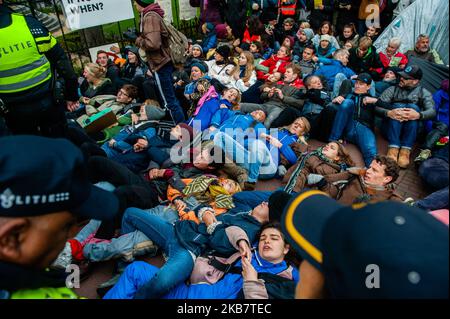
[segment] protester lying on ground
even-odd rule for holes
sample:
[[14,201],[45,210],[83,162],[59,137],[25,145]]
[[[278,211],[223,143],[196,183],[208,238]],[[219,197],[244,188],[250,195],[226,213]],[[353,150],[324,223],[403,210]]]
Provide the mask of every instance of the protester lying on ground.
[[261,225],[265,222],[278,220],[282,210],[287,202],[286,198],[283,203],[278,202],[269,207],[268,203],[264,202],[252,209],[245,205],[233,208],[230,212],[215,217],[218,222],[204,223],[199,215],[201,224],[197,224],[190,220],[179,220],[173,224],[154,214],[134,208],[129,208],[125,213],[122,224],[122,234],[133,232],[138,229],[157,245],[168,257],[167,262],[159,269],[154,276],[144,283],[136,292],[133,297],[137,299],[148,299],[159,298],[166,294],[179,284],[189,278],[194,267],[194,262],[197,257],[212,250],[224,257],[230,257],[239,250],[242,257],[251,261],[251,245],[256,240]]
[[[304,258],[299,268],[300,279],[296,291],[296,299],[323,298],[339,298],[392,299],[448,298],[448,288],[441,283],[448,282],[448,266],[449,235],[448,227],[434,217],[422,210],[399,203],[387,202],[352,207],[340,205],[321,192],[309,191],[298,195],[288,206],[282,217],[282,229],[288,240],[297,252]],[[367,289],[367,265],[377,266],[371,269],[375,279],[378,267],[389,281],[375,289]],[[372,265],[374,257],[378,264]],[[377,280],[370,282],[376,285]],[[416,247],[412,252],[411,247]]]
[[286,183],[284,190],[289,193],[299,193],[310,184],[314,185],[316,184],[314,180],[317,175],[326,176],[344,172],[347,168],[355,166],[348,151],[342,143],[338,142],[330,142],[323,147],[311,152],[306,152],[302,154],[296,164],[291,167],[283,178],[283,183]]
[[355,168],[350,168],[346,171],[325,177],[315,176],[315,186],[310,179],[310,185],[319,189],[325,192],[342,204],[349,205],[356,203],[363,203],[376,202],[388,200],[402,201],[401,196],[395,192],[395,182],[399,175],[399,168],[396,162],[385,156],[378,154],[367,169]]
[[252,131],[247,133],[247,138],[234,139],[232,135],[221,132],[216,133],[214,139],[214,144],[222,148],[231,159],[237,164],[245,168],[248,172],[248,181],[244,189],[254,189],[257,180],[274,178],[277,174],[281,153],[291,166],[297,161],[297,157],[290,145],[306,134],[305,118],[299,118],[288,127],[269,131],[273,135]]

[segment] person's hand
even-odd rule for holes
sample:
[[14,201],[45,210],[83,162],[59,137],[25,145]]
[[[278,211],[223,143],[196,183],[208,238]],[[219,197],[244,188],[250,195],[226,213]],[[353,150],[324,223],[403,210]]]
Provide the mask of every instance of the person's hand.
[[218,129],[214,126],[210,126],[209,129],[210,132],[212,132]]
[[77,110],[79,106],[79,102],[77,101],[68,101],[66,102],[67,108],[67,110],[70,112],[76,111]]
[[257,281],[258,279],[258,274],[257,272],[249,260],[246,259],[248,258],[241,258],[242,264],[242,275],[245,281]]
[[214,212],[208,210],[208,211],[205,212],[202,217],[202,220],[205,225],[208,226],[216,222],[217,222],[216,216],[215,216]]
[[343,96],[339,96],[332,100],[333,103],[338,104],[342,104],[344,102],[345,98]]
[[116,142],[116,140],[112,139],[108,142],[109,147],[113,147]]
[[418,120],[420,119],[420,113],[416,111],[413,109],[403,109],[403,119],[407,121]]
[[90,99],[91,98],[83,97],[82,97],[82,102],[87,105],[88,103],[89,105]]
[[283,91],[282,93],[281,89],[277,89],[274,91],[276,91],[280,99],[283,100],[284,98]]
[[320,59],[316,56],[313,56],[312,59],[316,64],[319,60]]
[[174,203],[175,206],[178,211],[183,211],[187,208],[187,204],[182,200],[180,199],[176,199]]
[[239,251],[241,255],[241,257],[246,259],[250,262],[252,258],[251,248],[246,240],[240,240],[238,243]]
[[270,144],[278,148],[281,148],[282,147],[282,143],[276,138],[272,137],[270,139]]
[[251,86],[249,82],[247,81],[248,82],[244,82],[244,84],[246,87],[250,87]]
[[133,113],[134,114],[131,114],[132,125],[133,124],[137,124],[139,121],[139,117],[138,115]]
[[275,92],[275,90],[273,87],[268,94],[268,97],[271,98],[272,98]]
[[146,74],[148,77],[153,77],[153,72],[152,74],[151,70],[148,70]]
[[344,7],[348,10],[351,10],[351,5],[349,5],[351,4],[347,5]]
[[320,10],[324,10],[324,6],[322,5],[321,5],[317,8]]
[[140,152],[144,150],[148,147],[148,141],[144,139],[138,139],[138,140],[134,145],[133,147],[135,152]]
[[373,104],[377,103],[378,99],[373,97],[366,97],[363,99],[363,103],[366,105],[369,104]]
[[184,85],[184,81],[182,80],[180,80],[175,83],[179,86],[183,86]]
[[387,117],[389,117],[391,119],[396,120],[402,122],[403,120],[403,113],[401,109],[394,109],[387,112]]
[[238,72],[237,72],[233,74],[233,77],[236,81],[240,79],[239,74]]
[[265,87],[263,90],[263,92],[268,93],[272,90],[271,89],[270,87]]

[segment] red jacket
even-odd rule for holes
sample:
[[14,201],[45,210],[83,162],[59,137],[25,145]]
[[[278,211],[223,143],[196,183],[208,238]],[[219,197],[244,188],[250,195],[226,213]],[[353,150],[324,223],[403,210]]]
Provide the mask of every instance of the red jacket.
[[[289,86],[295,87],[295,88],[299,89],[304,87],[304,83],[303,83],[302,79],[298,78],[297,79],[289,84]],[[276,83],[282,85],[286,85],[286,83],[284,81],[280,80],[280,81]]]
[[273,73],[273,72],[278,66],[278,72],[284,74],[286,70],[286,66],[290,63],[291,59],[288,57],[280,58],[275,54],[268,59],[260,63],[262,65],[269,68],[269,72],[265,74],[261,71],[257,71],[257,75],[258,79],[265,80],[269,77],[269,75]]
[[247,28],[244,33],[243,39],[243,43],[246,43],[251,44],[253,42],[261,41],[261,39],[260,35],[250,35],[248,28]]

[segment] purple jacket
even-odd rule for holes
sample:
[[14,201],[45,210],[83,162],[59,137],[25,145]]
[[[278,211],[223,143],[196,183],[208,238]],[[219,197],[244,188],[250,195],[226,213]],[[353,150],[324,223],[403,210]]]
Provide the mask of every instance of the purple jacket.
[[[201,24],[208,22],[212,23],[215,25],[219,24],[223,22],[222,19],[220,12],[220,6],[221,0],[189,0],[190,5],[193,7],[200,7],[200,20]],[[205,6],[205,2],[207,3]]]

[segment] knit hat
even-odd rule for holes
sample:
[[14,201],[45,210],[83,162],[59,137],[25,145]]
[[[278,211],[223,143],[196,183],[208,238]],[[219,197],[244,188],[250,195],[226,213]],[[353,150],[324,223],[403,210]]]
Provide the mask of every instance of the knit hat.
[[201,45],[197,44],[193,44],[192,47],[193,48],[191,49],[198,48],[201,52],[203,56],[204,51],[203,53],[203,47],[202,49]]
[[199,61],[197,62],[195,62],[191,64],[190,68],[195,67],[199,68],[202,73],[205,74],[208,72],[208,68],[206,64]]
[[312,29],[308,28],[305,28],[301,30],[305,33],[305,34],[307,38],[307,41],[311,40],[314,36],[314,31]]
[[156,0],[135,0],[137,4],[144,8],[156,2],[154,1]]
[[225,60],[229,58],[230,54],[230,47],[227,45],[223,45],[221,46],[216,48],[216,53],[220,54]]
[[217,37],[217,38],[222,39],[223,39],[227,38],[228,34],[226,27],[226,24],[219,24],[217,25],[216,25],[215,29]]
[[290,201],[292,197],[293,196],[288,193],[284,191],[280,190],[272,193],[272,194],[269,198],[268,202],[269,210],[269,220],[272,221],[280,221],[283,213],[289,201]]
[[320,36],[320,41],[326,41],[331,42],[331,38],[330,35],[326,34]]
[[287,39],[288,37],[290,44],[290,45],[291,50],[294,46],[295,42],[295,40],[293,36],[286,36]]

